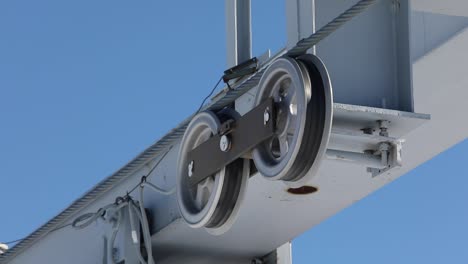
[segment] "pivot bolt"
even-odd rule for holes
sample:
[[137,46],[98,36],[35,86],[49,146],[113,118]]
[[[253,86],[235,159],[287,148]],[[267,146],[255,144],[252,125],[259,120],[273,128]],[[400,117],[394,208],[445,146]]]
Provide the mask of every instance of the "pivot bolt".
[[270,118],[270,115],[269,108],[267,108],[264,113],[264,125],[265,125],[269,122]]
[[229,136],[223,135],[220,139],[219,146],[221,151],[226,152],[230,149],[231,142],[230,141],[228,137]]
[[188,175],[190,178],[193,174],[193,171],[194,161],[191,161],[188,165]]

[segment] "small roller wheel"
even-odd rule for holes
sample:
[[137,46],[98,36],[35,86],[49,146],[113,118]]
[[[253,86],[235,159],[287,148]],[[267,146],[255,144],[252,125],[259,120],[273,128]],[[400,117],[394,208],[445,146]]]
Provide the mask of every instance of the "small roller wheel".
[[[272,180],[281,180],[291,187],[298,187],[311,178],[314,174],[308,173],[313,166],[323,145],[322,145],[325,128],[326,111],[326,105],[324,95],[323,80],[317,81],[316,75],[311,83],[310,68],[302,62],[288,57],[283,57],[278,59],[266,70],[261,79],[255,101],[255,105],[258,105],[268,98],[273,97],[276,107],[275,134],[272,138],[261,143],[252,152],[253,159],[258,170],[265,178]],[[325,143],[325,148],[328,141],[328,138]]]
[[218,133],[221,126],[221,122],[231,118],[236,118],[236,112],[224,110],[216,115],[212,112],[203,112],[196,115],[189,124],[181,142],[179,157],[177,179],[177,193],[179,208],[182,216],[190,227],[197,228],[204,227],[211,233],[217,235],[224,233],[231,227],[237,215],[238,210],[244,194],[248,177],[248,167],[243,160],[236,161],[223,168],[219,171],[194,186],[190,185],[189,178],[191,174],[190,170],[196,168],[196,164],[192,164],[187,158],[187,153]]

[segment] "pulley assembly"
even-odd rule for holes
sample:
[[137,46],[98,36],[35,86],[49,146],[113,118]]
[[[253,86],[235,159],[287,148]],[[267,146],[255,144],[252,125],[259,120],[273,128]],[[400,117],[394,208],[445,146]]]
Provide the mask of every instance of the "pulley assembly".
[[326,150],[331,129],[332,111],[333,107],[331,86],[327,70],[319,58],[308,54],[297,58],[281,57],[275,60],[264,72],[258,86],[254,107],[241,117],[233,108],[228,107],[217,111],[207,111],[197,114],[190,122],[181,142],[178,165],[177,182],[177,196],[181,215],[190,226],[196,228],[204,227],[209,232],[216,235],[224,233],[232,226],[241,205],[251,171],[251,159],[258,172],[268,180],[280,180],[290,187],[299,187],[315,176],[320,161]]

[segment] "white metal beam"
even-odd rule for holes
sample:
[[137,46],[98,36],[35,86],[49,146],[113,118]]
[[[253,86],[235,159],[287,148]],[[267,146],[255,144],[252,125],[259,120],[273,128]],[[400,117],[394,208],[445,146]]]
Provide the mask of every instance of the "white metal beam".
[[468,16],[468,1],[464,0],[442,0],[444,1],[438,0],[412,0],[412,6],[414,10],[442,14],[454,16]]

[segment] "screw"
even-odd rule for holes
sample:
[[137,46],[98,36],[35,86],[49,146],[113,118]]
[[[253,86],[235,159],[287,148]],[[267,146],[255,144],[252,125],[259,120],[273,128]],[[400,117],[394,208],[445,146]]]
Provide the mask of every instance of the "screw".
[[219,146],[221,151],[226,152],[230,149],[230,142],[229,138],[225,135],[223,135],[220,139]]
[[390,123],[390,121],[384,120],[379,120],[378,122],[380,130],[379,135],[381,136],[388,137],[389,135],[388,130]]
[[194,161],[191,161],[188,165],[188,175],[190,178],[193,174],[193,171]]
[[382,143],[380,144],[379,145],[379,150],[381,153],[381,161],[382,165],[386,166],[389,165],[388,162],[388,156],[390,149],[390,145],[387,143]]
[[264,125],[265,125],[269,122],[270,118],[269,108],[267,108],[264,113]]

